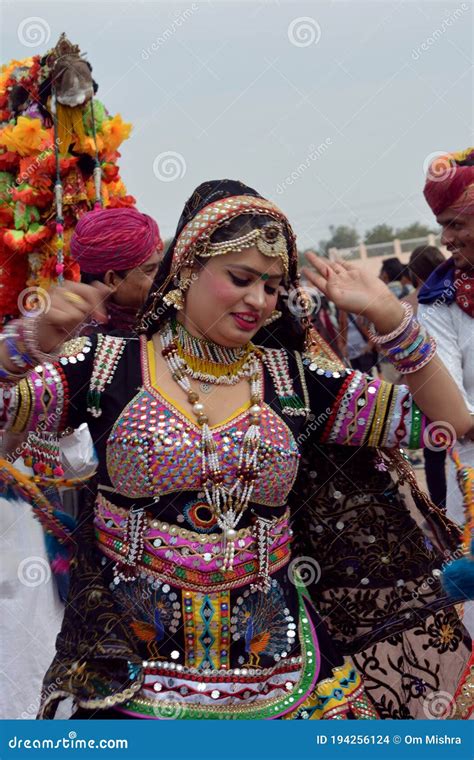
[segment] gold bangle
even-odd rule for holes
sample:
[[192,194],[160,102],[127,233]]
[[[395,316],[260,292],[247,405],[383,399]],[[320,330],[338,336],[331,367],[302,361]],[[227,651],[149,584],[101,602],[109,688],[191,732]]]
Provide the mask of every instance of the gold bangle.
[[379,437],[383,424],[388,404],[388,395],[391,385],[383,380],[378,391],[374,415],[372,419],[372,426],[368,438],[367,445],[372,446],[378,445]]
[[16,433],[20,433],[24,431],[31,413],[32,401],[30,387],[26,378],[18,382],[18,399],[17,414],[11,428],[12,432]]

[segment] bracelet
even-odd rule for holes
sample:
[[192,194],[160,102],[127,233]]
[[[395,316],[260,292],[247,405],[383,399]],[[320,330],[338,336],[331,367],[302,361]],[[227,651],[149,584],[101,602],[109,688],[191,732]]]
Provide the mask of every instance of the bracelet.
[[371,341],[377,345],[380,345],[390,343],[400,336],[403,333],[413,317],[413,310],[410,304],[404,302],[401,304],[405,313],[400,324],[390,333],[381,335],[375,332],[373,326],[368,330]]
[[0,379],[11,380],[19,379],[25,376],[29,370],[39,364],[52,361],[58,358],[59,354],[55,353],[48,354],[44,352],[39,348],[37,335],[38,327],[38,317],[26,317],[20,320],[15,320],[8,324],[1,338],[7,349],[8,357],[12,364],[21,371],[18,373],[12,373],[0,365]]
[[378,345],[381,353],[396,369],[401,374],[410,374],[421,369],[431,361],[436,351],[436,344],[434,340],[420,324],[414,315],[412,307],[408,304],[403,304],[405,314],[399,326],[389,334],[377,336],[372,332],[374,342]]
[[59,357],[59,352],[44,353],[39,347],[37,334],[38,332],[38,325],[39,321],[38,317],[24,317],[24,319],[20,320],[21,338],[26,349],[29,353],[32,359],[31,367],[42,363],[53,361]]

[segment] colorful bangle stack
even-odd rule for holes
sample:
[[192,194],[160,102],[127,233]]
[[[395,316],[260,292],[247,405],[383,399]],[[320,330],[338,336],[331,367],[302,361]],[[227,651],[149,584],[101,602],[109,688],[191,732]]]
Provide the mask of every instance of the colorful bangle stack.
[[38,318],[34,317],[25,317],[22,319],[12,321],[6,326],[1,338],[7,350],[9,361],[19,372],[11,372],[0,365],[0,380],[17,380],[25,376],[29,370],[37,365],[56,358],[56,355],[47,354],[39,349],[37,333],[38,327]]
[[401,374],[410,374],[419,370],[430,362],[436,353],[436,342],[419,323],[413,313],[412,307],[408,303],[403,303],[405,314],[399,326],[389,334],[379,335],[372,330],[369,331],[371,339],[385,356]]

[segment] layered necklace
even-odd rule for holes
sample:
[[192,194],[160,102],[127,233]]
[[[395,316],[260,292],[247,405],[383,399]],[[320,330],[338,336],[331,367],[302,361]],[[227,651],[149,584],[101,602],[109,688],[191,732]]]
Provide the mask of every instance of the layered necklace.
[[230,348],[218,345],[208,340],[194,336],[179,322],[175,320],[170,323],[179,358],[183,360],[185,372],[195,379],[201,381],[200,386],[204,392],[209,392],[208,388],[204,389],[202,385],[211,386],[217,384],[233,385],[249,375],[251,365],[257,348],[250,342],[239,348]]
[[[250,501],[260,468],[259,456],[262,389],[260,369],[260,352],[251,343],[239,349],[229,349],[192,336],[178,323],[167,323],[160,333],[163,356],[174,379],[186,394],[201,431],[201,467],[202,487],[209,505],[223,534],[223,571],[232,570],[235,550],[236,529]],[[225,486],[217,446],[211,432],[205,410],[198,393],[192,389],[189,377],[204,380],[201,362],[205,363],[206,382],[234,384],[244,377],[248,379],[250,386],[251,406],[249,412],[249,425],[241,442],[235,479],[231,487]],[[210,374],[211,363],[218,367],[218,375]]]

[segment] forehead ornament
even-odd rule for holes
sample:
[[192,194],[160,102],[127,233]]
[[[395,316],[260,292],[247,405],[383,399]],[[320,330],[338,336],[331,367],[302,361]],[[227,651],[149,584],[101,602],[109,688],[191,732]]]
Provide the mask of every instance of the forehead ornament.
[[240,237],[220,242],[209,242],[205,250],[199,254],[203,257],[211,257],[232,252],[240,252],[254,245],[263,255],[271,257],[280,257],[282,261],[285,274],[288,274],[289,261],[287,244],[282,225],[275,221],[271,221],[260,228],[252,230],[244,235]]

